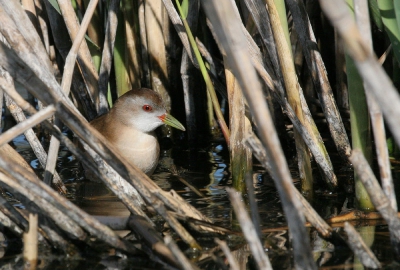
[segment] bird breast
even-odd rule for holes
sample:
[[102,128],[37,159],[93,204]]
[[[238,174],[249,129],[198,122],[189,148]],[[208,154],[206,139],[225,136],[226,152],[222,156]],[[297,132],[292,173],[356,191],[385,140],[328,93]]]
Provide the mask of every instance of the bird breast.
[[119,130],[118,133],[112,142],[118,149],[124,158],[128,161],[132,163],[141,170],[147,174],[151,175],[155,169],[158,163],[159,151],[159,145],[154,133],[144,133],[128,127],[126,127]]

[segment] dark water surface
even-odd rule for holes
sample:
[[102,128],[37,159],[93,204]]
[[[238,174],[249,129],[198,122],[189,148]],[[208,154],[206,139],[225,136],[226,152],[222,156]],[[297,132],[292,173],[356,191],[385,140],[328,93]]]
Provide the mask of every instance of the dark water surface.
[[[163,153],[158,168],[152,178],[161,187],[166,190],[173,189],[218,225],[236,231],[240,230],[224,188],[231,185],[228,153],[225,146],[217,142],[212,142],[207,147],[193,151],[176,148]],[[290,238],[277,192],[272,181],[262,167],[255,163],[253,179],[262,227],[264,245],[274,269],[294,269],[292,256]],[[116,223],[125,221],[129,213],[122,203],[100,183],[94,183],[85,179],[78,161],[65,149],[61,149],[57,167],[69,190],[69,198],[90,214],[105,219],[109,216],[114,216]],[[85,250],[84,259],[69,258],[46,255],[41,256],[41,266],[37,269],[152,269],[161,267],[142,258],[128,258],[119,254],[94,254]],[[319,237],[314,229],[308,229],[309,235],[304,237],[310,237],[315,260],[320,269],[364,269],[348,248],[341,246],[335,246]],[[394,264],[387,227],[383,221],[360,221],[353,224],[385,268],[390,269],[400,269]],[[353,195],[345,193],[331,194],[321,188],[315,195],[313,205],[324,219],[353,209]],[[255,269],[248,247],[241,236],[233,235],[225,237],[242,269]],[[188,256],[196,260],[202,269],[219,269],[208,255],[216,250],[213,240],[198,235],[198,240],[204,249],[203,253],[188,252]],[[5,241],[0,240],[0,247],[4,246],[0,265],[0,269],[21,269],[22,259],[17,250],[9,251],[13,240]],[[16,148],[39,174],[44,173],[23,135],[12,141]],[[180,176],[205,194],[206,198],[200,198],[180,181],[178,177],[168,171],[169,164],[174,164]],[[338,178],[345,179],[352,177],[352,170],[339,169]],[[344,235],[342,227],[334,229]],[[120,234],[127,234],[122,230]],[[20,207],[24,206],[15,202]]]

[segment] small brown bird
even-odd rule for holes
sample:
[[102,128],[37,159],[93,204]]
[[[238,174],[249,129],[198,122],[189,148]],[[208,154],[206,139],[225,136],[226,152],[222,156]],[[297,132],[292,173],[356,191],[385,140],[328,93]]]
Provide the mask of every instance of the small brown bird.
[[157,165],[160,151],[158,142],[154,132],[156,128],[164,124],[169,125],[185,132],[184,126],[174,117],[167,113],[159,94],[152,90],[145,88],[140,89],[129,91],[119,98],[109,112],[92,121],[91,125],[95,128],[117,148],[125,159],[131,162],[149,176],[153,173]]

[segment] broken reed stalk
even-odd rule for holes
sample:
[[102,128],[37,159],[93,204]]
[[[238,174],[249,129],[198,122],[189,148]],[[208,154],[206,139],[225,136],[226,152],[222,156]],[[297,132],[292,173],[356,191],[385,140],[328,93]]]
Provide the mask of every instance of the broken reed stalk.
[[332,138],[340,155],[345,162],[348,162],[348,157],[350,154],[351,149],[348,137],[334,97],[332,89],[329,82],[324,62],[317,47],[316,39],[307,14],[304,5],[302,1],[294,0],[290,0],[286,2],[290,11],[291,12],[296,32],[298,35],[306,62],[311,74],[315,89],[317,90],[318,97],[321,103],[322,108],[325,115]]
[[265,252],[260,239],[252,222],[247,213],[245,205],[243,204],[241,195],[235,190],[227,187],[227,191],[232,205],[244,235],[250,248],[250,249],[259,269],[272,269],[272,267],[267,254]]
[[304,218],[300,203],[294,199],[294,188],[290,173],[276,132],[268,109],[266,105],[259,81],[255,70],[248,53],[245,36],[241,30],[242,28],[241,24],[235,17],[235,13],[234,8],[231,2],[217,2],[208,0],[202,2],[207,16],[213,26],[213,29],[218,39],[219,44],[227,56],[229,66],[237,79],[243,91],[248,103],[263,143],[272,159],[271,163],[274,179],[293,238],[293,245],[294,259],[299,266],[305,269],[315,269],[316,267],[311,254],[309,238],[304,237],[307,233],[304,226]]
[[106,26],[106,31],[104,40],[103,51],[101,59],[101,63],[100,67],[99,76],[99,114],[100,115],[107,113],[109,109],[109,106],[107,101],[107,97],[109,78],[111,70],[113,57],[114,45],[117,30],[118,22],[118,15],[120,3],[120,0],[111,0],[109,4],[107,25]]
[[29,228],[28,232],[24,234],[23,239],[24,244],[23,253],[24,260],[26,265],[28,265],[27,269],[36,269],[36,267],[38,260],[38,215],[36,214],[29,214]]
[[[98,0],[91,0],[83,18],[80,28],[75,37],[71,48],[66,59],[62,80],[61,85],[62,90],[65,96],[69,96],[75,64],[79,49],[81,48],[81,43],[85,36],[87,28],[90,22],[92,16],[97,6]],[[53,177],[55,170],[60,143],[54,136],[52,136],[50,142],[48,157],[45,168],[46,170],[44,181],[46,183],[51,183],[51,178]]]
[[[365,83],[371,86],[366,89],[375,99],[379,105],[384,115],[386,121],[398,145],[400,145],[400,97],[398,92],[393,85],[390,79],[383,69],[380,65],[376,57],[368,48],[362,38],[353,18],[350,13],[346,4],[343,0],[332,2],[328,0],[320,0],[321,7],[324,12],[342,37],[346,47],[350,55],[354,60],[359,72]],[[382,91],[384,88],[384,94]]]
[[55,60],[55,51],[54,47],[50,47],[49,32],[48,26],[45,17],[45,10],[44,5],[41,1],[35,0],[35,7],[37,11],[37,19],[39,24],[40,30],[40,34],[42,38],[43,44],[49,56],[51,61]]
[[344,229],[347,234],[348,238],[348,242],[350,247],[354,253],[360,260],[362,264],[366,267],[376,269],[381,267],[381,265],[378,260],[370,249],[365,243],[362,238],[351,224],[347,222],[345,222]]
[[[386,135],[382,113],[378,105],[371,94],[369,94],[370,90],[366,89],[370,86],[364,83],[364,87],[366,90],[366,94],[374,138],[374,142],[380,174],[380,178],[384,192],[391,202],[392,207],[397,213],[397,205],[392,176],[391,171],[391,166],[389,158],[388,147],[386,141]],[[369,12],[368,7],[368,2],[365,0],[355,0],[354,2],[355,8],[355,13],[357,25],[364,40],[366,45],[368,46],[371,51],[373,50]]]

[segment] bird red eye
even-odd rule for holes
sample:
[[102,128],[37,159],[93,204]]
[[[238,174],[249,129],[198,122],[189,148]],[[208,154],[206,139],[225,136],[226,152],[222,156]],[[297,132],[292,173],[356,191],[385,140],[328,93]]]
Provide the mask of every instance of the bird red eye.
[[142,107],[144,111],[148,112],[152,111],[152,107],[149,105],[145,105]]

